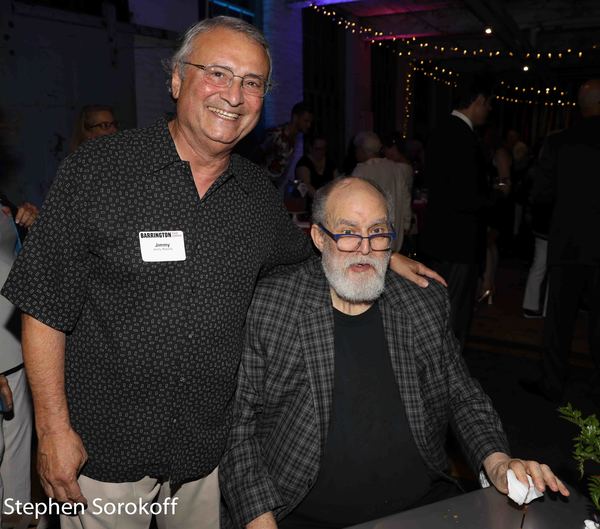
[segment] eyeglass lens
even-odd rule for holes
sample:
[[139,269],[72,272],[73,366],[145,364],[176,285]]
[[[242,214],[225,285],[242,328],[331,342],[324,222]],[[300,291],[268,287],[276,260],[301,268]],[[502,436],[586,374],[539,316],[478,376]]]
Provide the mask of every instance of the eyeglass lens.
[[[239,76],[235,76],[231,71],[226,68],[218,66],[211,65],[205,67],[204,70],[205,77],[208,82],[218,87],[230,87],[233,81],[234,77],[241,77]],[[266,82],[261,78],[254,75],[249,75],[242,77],[242,89],[248,94],[253,95],[264,96],[266,89]]]
[[[340,237],[337,242],[338,249],[342,251],[355,251],[361,246],[363,238],[357,235],[347,235],[349,236]],[[389,249],[391,242],[391,237],[384,235],[375,235],[368,238],[371,249],[376,251],[380,251]]]

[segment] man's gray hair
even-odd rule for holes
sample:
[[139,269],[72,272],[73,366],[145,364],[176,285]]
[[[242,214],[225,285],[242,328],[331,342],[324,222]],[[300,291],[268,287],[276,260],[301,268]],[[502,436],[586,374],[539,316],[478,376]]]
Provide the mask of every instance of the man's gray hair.
[[380,139],[377,134],[371,131],[361,131],[355,136],[354,141],[354,146],[363,149],[365,153],[373,157],[379,154],[382,148],[382,144]]
[[369,185],[381,195],[385,203],[387,220],[390,224],[392,217],[392,202],[390,197],[378,184],[360,177],[349,176],[349,177],[338,178],[330,182],[317,190],[314,196],[312,207],[312,222],[315,224],[323,224],[325,227],[328,223],[327,206],[327,201],[332,192],[339,187],[349,185],[352,181],[359,180]]
[[269,66],[269,72],[267,82],[271,81],[272,62],[268,44],[263,34],[253,25],[241,19],[227,16],[217,16],[217,17],[205,19],[192,26],[183,34],[180,45],[167,64],[171,74],[176,68],[182,80],[185,74],[184,62],[188,60],[193,50],[193,42],[198,35],[205,33],[217,28],[224,28],[241,33],[245,35],[263,47],[268,58]]

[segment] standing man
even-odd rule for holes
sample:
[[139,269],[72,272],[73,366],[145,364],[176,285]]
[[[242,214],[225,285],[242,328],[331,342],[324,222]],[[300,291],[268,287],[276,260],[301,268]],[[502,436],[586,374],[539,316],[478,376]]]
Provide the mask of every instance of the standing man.
[[268,130],[264,141],[261,147],[264,159],[263,163],[273,183],[276,187],[281,188],[286,185],[286,178],[290,167],[295,167],[294,155],[296,151],[296,146],[299,133],[303,134],[307,134],[313,122],[313,114],[311,109],[303,102],[299,102],[294,105],[291,112],[291,121]]
[[462,347],[469,332],[480,263],[485,255],[486,228],[484,214],[489,205],[488,190],[484,157],[474,127],[484,124],[491,109],[491,88],[481,79],[477,79],[462,88],[451,116],[432,133],[426,151],[426,178],[428,190],[428,203],[423,231],[420,236],[421,251],[431,267],[447,281],[451,307],[452,327]]
[[[278,265],[300,261],[312,255],[308,241],[290,222],[276,192],[258,167],[230,153],[235,144],[256,126],[269,83],[270,59],[263,36],[252,26],[237,19],[220,17],[203,21],[190,29],[172,62],[171,91],[177,102],[177,116],[172,122],[161,121],[147,129],[126,131],[84,144],[63,163],[38,222],[2,293],[24,311],[23,349],[35,405],[40,475],[46,494],[60,501],[89,503],[82,516],[62,518],[62,528],[105,527],[104,514],[95,514],[92,500],[145,502],[171,495],[179,497],[175,511],[160,522],[161,526],[194,529],[218,526],[218,492],[216,471],[229,427],[229,410],[241,345],[241,329],[256,279]],[[150,523],[150,516],[142,512],[136,515],[122,514],[122,527],[142,527]]]
[[357,134],[354,140],[354,144],[358,163],[351,175],[363,178],[375,183],[380,187],[391,197],[392,205],[392,222],[397,235],[392,244],[392,250],[397,253],[401,250],[405,234],[409,231],[411,223],[412,170],[406,171],[406,164],[401,164],[381,156],[382,144],[378,135],[370,131],[362,131]]
[[600,408],[600,245],[598,241],[598,228],[600,224],[600,176],[598,172],[600,165],[600,79],[593,79],[583,84],[579,90],[578,102],[583,119],[571,128],[551,136],[544,151],[545,155],[541,161],[549,193],[555,201],[549,236],[548,251],[549,288],[547,313],[544,325],[544,352],[541,378],[535,381],[522,381],[524,388],[555,402],[561,400],[568,371],[568,358],[580,301],[584,297],[589,307],[588,329],[590,351],[596,368],[591,386],[590,396]]
[[[231,405],[242,342],[242,327],[257,278],[269,274],[278,266],[305,260],[313,254],[307,238],[292,224],[277,192],[259,167],[231,153],[234,146],[256,126],[269,85],[271,64],[266,40],[256,28],[239,19],[218,16],[190,27],[172,61],[171,91],[177,103],[177,116],[172,122],[161,121],[146,129],[127,130],[84,144],[63,162],[40,216],[2,292],[24,311],[23,353],[35,405],[39,472],[46,494],[62,502],[89,502],[87,511],[74,517],[61,516],[62,528],[143,528],[151,524],[148,510],[119,514],[101,507],[109,502],[152,502],[172,495],[178,498],[176,509],[158,513],[159,527],[183,529],[217,528],[219,496],[216,470],[229,429]],[[417,281],[414,273],[424,269],[411,261],[402,269]]]

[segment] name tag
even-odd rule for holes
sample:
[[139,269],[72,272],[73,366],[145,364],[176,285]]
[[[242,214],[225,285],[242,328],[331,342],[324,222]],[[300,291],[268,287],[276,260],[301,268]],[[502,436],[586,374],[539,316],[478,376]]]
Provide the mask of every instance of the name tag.
[[141,255],[144,262],[182,261],[186,259],[184,240],[184,236],[182,231],[144,231],[139,233],[139,238]]

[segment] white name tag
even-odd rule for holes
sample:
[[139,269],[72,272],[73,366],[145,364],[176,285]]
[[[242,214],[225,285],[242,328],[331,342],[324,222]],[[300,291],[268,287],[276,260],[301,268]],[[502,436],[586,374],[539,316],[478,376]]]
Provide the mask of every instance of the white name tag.
[[182,231],[143,231],[139,233],[140,248],[143,261],[148,262],[181,261],[186,259],[184,240],[184,236]]

